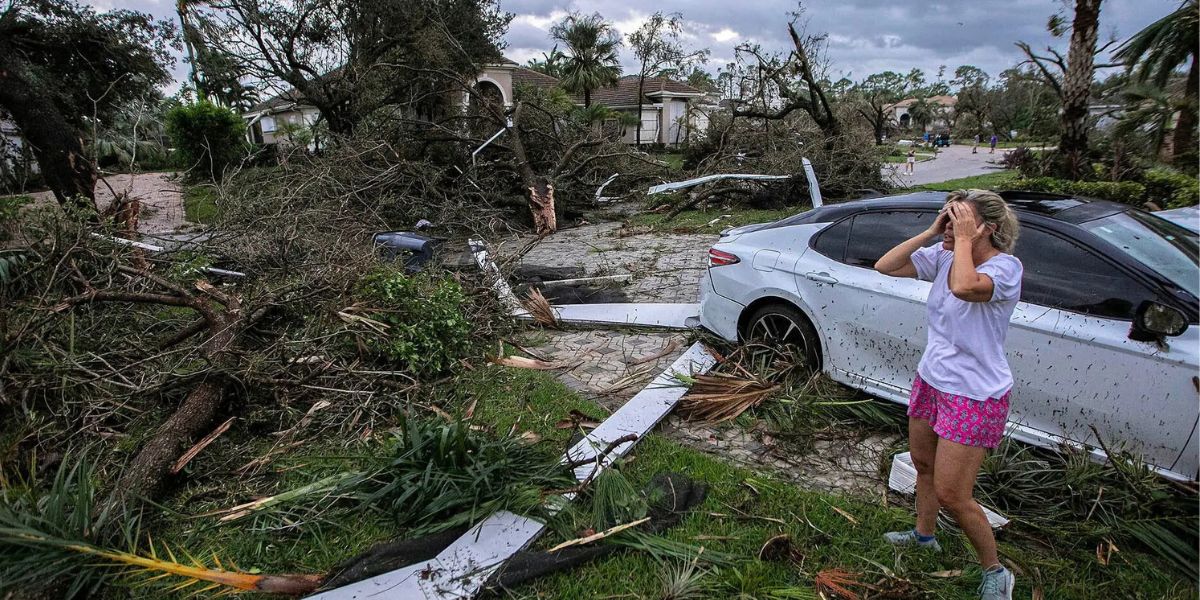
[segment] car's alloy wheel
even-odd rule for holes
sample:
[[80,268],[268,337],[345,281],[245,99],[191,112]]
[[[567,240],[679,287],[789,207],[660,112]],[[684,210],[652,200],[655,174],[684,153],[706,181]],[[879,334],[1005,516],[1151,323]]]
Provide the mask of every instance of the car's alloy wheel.
[[819,342],[816,332],[805,316],[792,307],[783,305],[771,305],[757,309],[746,322],[743,338],[747,342],[761,344],[778,352],[790,347],[796,350],[813,369],[819,369],[821,360]]

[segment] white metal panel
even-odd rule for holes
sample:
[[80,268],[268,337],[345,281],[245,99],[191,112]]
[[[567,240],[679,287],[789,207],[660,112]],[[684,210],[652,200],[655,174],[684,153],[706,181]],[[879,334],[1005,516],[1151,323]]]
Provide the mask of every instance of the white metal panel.
[[633,325],[685,329],[689,328],[688,319],[699,315],[699,303],[610,303],[608,304],[586,304],[562,305],[553,307],[561,321],[568,323],[593,324]]

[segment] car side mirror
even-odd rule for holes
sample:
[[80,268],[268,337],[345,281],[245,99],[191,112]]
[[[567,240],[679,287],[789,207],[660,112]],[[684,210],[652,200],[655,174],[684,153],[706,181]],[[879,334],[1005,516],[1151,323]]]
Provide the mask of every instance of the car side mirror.
[[1136,341],[1153,341],[1160,340],[1165,337],[1171,337],[1180,335],[1187,329],[1188,325],[1186,318],[1179,310],[1151,301],[1145,301],[1137,308],[1129,337]]

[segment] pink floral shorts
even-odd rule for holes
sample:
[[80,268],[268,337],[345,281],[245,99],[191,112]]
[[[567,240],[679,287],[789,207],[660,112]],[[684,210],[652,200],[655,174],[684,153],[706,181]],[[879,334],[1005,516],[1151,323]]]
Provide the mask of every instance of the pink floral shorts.
[[968,446],[991,448],[997,447],[1003,436],[1007,419],[1011,392],[1007,392],[1001,397],[980,401],[940,391],[925,382],[919,375],[915,375],[907,413],[909,417],[928,420],[938,436],[944,439]]

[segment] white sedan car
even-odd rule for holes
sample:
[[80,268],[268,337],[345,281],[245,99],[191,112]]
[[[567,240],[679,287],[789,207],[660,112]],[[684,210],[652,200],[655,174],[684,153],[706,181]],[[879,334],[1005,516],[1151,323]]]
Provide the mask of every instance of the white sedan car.
[[[1117,444],[1141,454],[1146,463],[1173,479],[1196,480],[1198,472],[1197,428],[1200,423],[1200,335],[1196,325],[1200,308],[1200,274],[1197,235],[1143,211],[1116,203],[1037,193],[1011,192],[1002,194],[1017,211],[1023,227],[1015,251],[1025,267],[1022,296],[1011,321],[1006,350],[1015,380],[1008,436],[1049,448],[1065,443],[1088,447],[1098,459],[1104,458],[1093,431],[1108,445]],[[727,340],[768,339],[800,346],[814,364],[838,382],[906,405],[914,372],[926,343],[926,301],[931,283],[885,276],[874,271],[873,263],[894,245],[930,226],[946,195],[930,192],[828,205],[777,222],[729,229],[710,250],[710,265],[701,283],[701,325]]]

